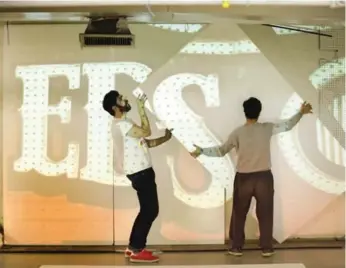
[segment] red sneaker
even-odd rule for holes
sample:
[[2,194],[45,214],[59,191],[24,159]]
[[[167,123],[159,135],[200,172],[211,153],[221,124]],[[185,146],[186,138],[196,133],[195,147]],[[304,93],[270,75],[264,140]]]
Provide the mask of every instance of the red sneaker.
[[153,255],[153,253],[148,251],[145,249],[138,253],[132,253],[132,255],[130,257],[130,262],[139,263],[152,263],[160,261],[158,257]]

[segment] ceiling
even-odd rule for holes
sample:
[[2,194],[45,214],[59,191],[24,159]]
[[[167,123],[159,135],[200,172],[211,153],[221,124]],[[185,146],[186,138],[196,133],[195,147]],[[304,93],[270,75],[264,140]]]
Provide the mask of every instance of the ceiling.
[[[143,1],[143,5],[119,5],[119,1],[110,3],[111,0],[103,1],[83,1],[79,0],[71,1],[23,1],[13,1],[0,2],[0,22],[8,22],[13,24],[32,23],[87,23],[87,16],[110,16],[118,14],[129,16],[128,20],[132,23],[211,23],[217,20],[224,19],[236,23],[266,23],[285,24],[308,25],[345,26],[345,9],[340,6],[329,6],[330,1],[316,0],[315,2],[305,0],[305,5],[302,1],[294,0],[280,2],[285,4],[268,5],[268,0],[257,0],[263,4],[259,4],[256,0],[232,1],[229,8],[224,8],[221,6],[222,0],[217,1],[212,4],[206,5],[204,0],[198,1],[205,4],[196,5],[191,5],[185,4],[188,0],[175,0],[176,5],[152,5],[156,0]],[[122,3],[132,3],[141,1],[127,0]],[[239,4],[232,4],[235,2]]]

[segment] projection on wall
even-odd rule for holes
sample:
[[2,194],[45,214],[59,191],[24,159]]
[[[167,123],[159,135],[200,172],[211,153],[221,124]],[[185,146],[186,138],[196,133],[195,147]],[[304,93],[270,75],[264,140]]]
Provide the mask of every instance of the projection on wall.
[[[10,128],[18,134],[6,134],[5,145],[11,157],[4,160],[5,172],[4,213],[12,224],[6,224],[9,240],[13,243],[79,244],[112,243],[127,244],[126,238],[137,210],[136,199],[125,174],[115,174],[113,170],[113,147],[110,129],[112,118],[102,110],[101,101],[107,92],[114,89],[122,91],[132,103],[140,92],[145,92],[149,98],[147,108],[155,135],[160,135],[165,127],[174,129],[172,142],[152,151],[161,201],[161,216],[154,228],[151,240],[158,244],[209,243],[223,243],[225,225],[229,217],[224,215],[224,206],[232,200],[235,155],[231,154],[221,158],[201,157],[197,160],[192,159],[187,152],[193,150],[193,144],[210,147],[221,144],[233,128],[244,122],[240,104],[245,98],[254,95],[264,102],[263,119],[284,120],[295,113],[303,100],[280,77],[254,44],[245,37],[239,40],[191,41],[177,50],[178,54],[166,54],[167,60],[153,67],[147,60],[117,60],[118,55],[111,52],[112,60],[88,61],[88,57],[81,55],[75,62],[59,60],[51,64],[47,55],[41,57],[40,64],[17,64],[22,59],[8,59],[11,64],[11,78],[5,77],[5,98],[16,103],[5,105],[5,112],[13,124]],[[282,192],[281,184],[292,181],[311,194],[311,198],[329,199],[344,193],[345,183],[341,176],[346,163],[346,152],[321,121],[314,115],[301,122],[293,131],[277,135],[273,140],[273,148],[275,156],[273,169],[279,184],[278,189]],[[341,57],[314,70],[308,78],[317,91],[335,79],[344,79],[345,59]],[[345,131],[345,95],[336,95],[330,103],[329,109]],[[176,34],[194,34],[202,29],[203,25],[183,26],[156,25],[157,35],[166,30]],[[276,239],[282,243],[290,234],[282,222],[282,215],[276,214]],[[25,233],[19,219],[26,222],[36,236]],[[306,149],[314,146],[321,155],[318,159]],[[271,72],[273,84],[262,80],[266,72]],[[11,45],[7,48],[10,54],[19,50],[21,45]],[[280,206],[291,211],[295,210],[283,201]],[[52,81],[60,81],[58,87],[64,87],[63,95]],[[44,234],[49,236],[59,232],[60,237],[43,238]],[[269,106],[274,98],[279,98],[277,105]],[[81,182],[88,183],[87,187],[78,188]],[[20,191],[27,195],[28,201],[19,195]],[[321,168],[321,159],[329,166]],[[21,212],[23,216],[14,216],[14,212]],[[136,118],[136,108],[130,114]],[[308,139],[313,132],[314,142]],[[60,150],[60,154],[54,154],[53,150]],[[32,214],[23,210],[36,210]],[[289,34],[278,30],[277,34]],[[287,88],[279,93],[280,87]],[[264,88],[256,88],[257,83]],[[10,144],[18,144],[11,149]],[[311,133],[306,133],[307,127]]]

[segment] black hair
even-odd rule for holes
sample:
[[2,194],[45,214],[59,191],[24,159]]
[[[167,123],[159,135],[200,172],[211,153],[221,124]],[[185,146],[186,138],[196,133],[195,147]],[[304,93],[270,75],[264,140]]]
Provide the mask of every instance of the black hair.
[[250,97],[250,98],[243,102],[243,107],[246,119],[253,119],[257,120],[258,119],[262,109],[262,106],[261,101],[254,97]]
[[115,114],[113,107],[116,106],[118,97],[119,97],[119,93],[117,91],[113,90],[111,91],[110,91],[104,96],[102,104],[103,105],[103,109],[111,115],[114,116]]

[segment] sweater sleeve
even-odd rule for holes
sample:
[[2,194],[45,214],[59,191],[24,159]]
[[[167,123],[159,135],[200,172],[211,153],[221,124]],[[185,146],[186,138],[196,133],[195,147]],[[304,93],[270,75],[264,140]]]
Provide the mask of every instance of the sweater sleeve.
[[271,134],[274,135],[292,130],[297,124],[301,119],[303,115],[301,112],[299,112],[290,118],[277,123],[268,123],[268,126],[271,130]]
[[224,143],[220,146],[205,148],[202,149],[202,154],[203,154],[210,157],[222,157],[226,155],[228,153],[236,146],[237,140],[236,134],[234,130],[229,136],[225,143]]

